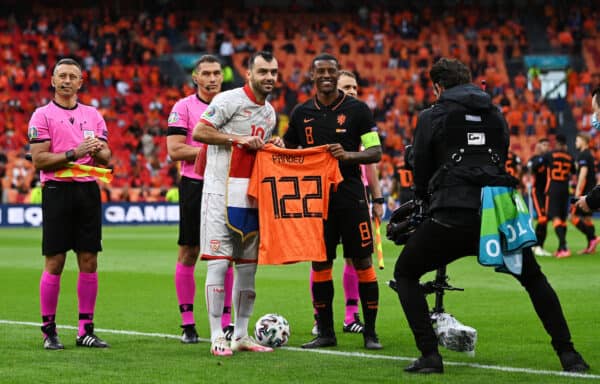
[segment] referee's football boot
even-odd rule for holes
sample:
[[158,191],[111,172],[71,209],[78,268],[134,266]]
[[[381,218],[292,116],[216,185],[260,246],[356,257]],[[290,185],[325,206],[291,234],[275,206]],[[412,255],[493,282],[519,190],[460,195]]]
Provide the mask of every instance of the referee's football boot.
[[231,341],[233,335],[234,329],[234,324],[230,323],[230,324],[226,326],[222,329],[224,336],[226,340]]
[[437,352],[433,352],[433,353],[420,357],[404,369],[405,372],[414,373],[428,374],[433,373],[443,373],[443,364],[441,355]]
[[56,323],[49,323],[49,324],[42,326],[41,329],[44,334],[44,340],[43,345],[44,349],[53,350],[59,350],[64,349],[64,345],[60,341],[57,335],[56,330]]
[[109,347],[108,343],[107,343],[98,337],[94,334],[94,327],[93,323],[84,324],[85,334],[76,338],[76,346],[95,348],[105,348]]
[[195,324],[185,324],[187,325],[182,325],[183,330],[180,341],[185,344],[194,344],[199,342],[199,337],[197,332],[195,328]]
[[337,340],[335,334],[333,330],[326,330],[323,332],[319,331],[319,335],[315,338],[309,342],[302,345],[301,347],[305,349],[312,349],[319,348],[337,346]]
[[344,321],[343,326],[343,332],[348,333],[363,333],[364,329],[364,325],[360,320],[359,314],[355,312],[354,317],[354,321],[348,324],[347,325]]

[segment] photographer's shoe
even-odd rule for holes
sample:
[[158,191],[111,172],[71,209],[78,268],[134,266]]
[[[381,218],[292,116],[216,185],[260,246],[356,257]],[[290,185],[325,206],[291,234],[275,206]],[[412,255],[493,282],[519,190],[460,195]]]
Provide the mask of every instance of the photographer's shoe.
[[433,353],[426,356],[422,356],[417,359],[404,369],[405,372],[414,373],[420,373],[424,374],[435,373],[443,373],[443,364],[441,355],[438,353]]
[[591,367],[587,364],[579,353],[575,351],[567,351],[559,354],[559,358],[564,371],[569,372],[587,372]]

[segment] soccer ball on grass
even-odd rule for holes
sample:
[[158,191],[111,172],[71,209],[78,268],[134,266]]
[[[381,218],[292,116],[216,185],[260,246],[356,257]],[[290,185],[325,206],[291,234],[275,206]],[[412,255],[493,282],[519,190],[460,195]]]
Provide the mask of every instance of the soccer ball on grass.
[[256,321],[254,336],[258,343],[264,346],[275,347],[279,347],[287,344],[290,334],[290,329],[288,321],[283,316],[276,314],[266,314]]

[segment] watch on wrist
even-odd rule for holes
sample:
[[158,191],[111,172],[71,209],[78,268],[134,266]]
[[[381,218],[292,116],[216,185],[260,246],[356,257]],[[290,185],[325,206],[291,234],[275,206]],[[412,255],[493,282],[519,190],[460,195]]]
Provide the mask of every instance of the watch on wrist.
[[374,203],[379,204],[384,204],[385,202],[384,198],[382,197],[378,197],[380,198],[375,198],[371,201]]
[[67,151],[66,151],[65,155],[67,160],[71,162],[75,161],[77,160],[75,155],[75,151],[72,149]]

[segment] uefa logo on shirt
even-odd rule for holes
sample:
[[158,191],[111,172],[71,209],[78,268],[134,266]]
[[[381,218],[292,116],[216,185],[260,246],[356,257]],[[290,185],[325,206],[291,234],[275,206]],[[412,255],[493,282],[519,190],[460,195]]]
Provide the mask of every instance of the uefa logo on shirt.
[[215,115],[216,111],[214,107],[213,106],[209,106],[205,111],[202,116],[205,117],[209,118]]
[[35,126],[31,126],[28,131],[28,136],[30,140],[36,139],[38,136],[38,131],[36,127]]
[[171,124],[176,123],[179,119],[178,113],[176,112],[171,112],[168,118],[168,123]]

